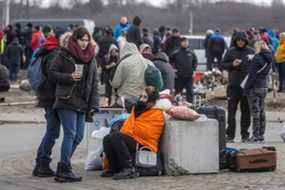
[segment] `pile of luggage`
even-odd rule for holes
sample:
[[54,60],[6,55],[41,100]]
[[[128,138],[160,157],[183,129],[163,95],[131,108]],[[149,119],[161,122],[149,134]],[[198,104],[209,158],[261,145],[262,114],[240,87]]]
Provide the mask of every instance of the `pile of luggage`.
[[277,163],[277,156],[276,149],[273,147],[261,147],[263,148],[247,149],[243,149],[239,150],[231,148],[225,148],[221,154],[221,169],[229,169],[233,171],[240,172],[254,172],[269,171],[273,171],[276,169]]
[[[225,133],[226,125],[226,112],[222,107],[214,106],[201,106],[194,110],[190,109],[187,105],[173,105],[171,101],[171,106],[166,103],[164,99],[175,101],[175,98],[165,98],[168,97],[162,94],[161,97],[161,101],[158,105],[166,108],[171,111],[168,112],[172,118],[192,121],[198,119],[201,115],[205,115],[210,119],[214,119],[218,121],[219,131],[219,156],[220,154],[219,163],[220,169],[228,169],[239,172],[262,171],[274,171],[276,168],[276,151],[274,147],[266,147],[255,149],[251,149],[247,150],[243,149],[239,150],[234,148],[228,148],[226,145]],[[100,127],[95,130],[92,135],[93,141],[90,145],[87,159],[85,163],[85,170],[101,170],[104,168],[103,149],[102,143],[104,136],[112,132],[120,130],[125,120],[128,118],[129,114],[122,111],[122,113],[111,117],[107,117],[100,122]],[[163,156],[161,152],[158,152],[157,159],[157,165],[150,168],[137,168],[140,172],[140,176],[155,176],[164,174]],[[174,171],[178,170],[174,167]],[[179,173],[180,175],[185,173]]]
[[269,171],[274,171],[276,168],[277,159],[277,155],[275,147],[266,147],[251,149],[241,149],[239,150],[234,148],[230,148],[226,147],[225,133],[226,123],[226,112],[223,108],[216,106],[202,106],[196,111],[200,114],[205,114],[209,118],[218,120],[219,126],[219,142],[220,164],[220,169],[229,169],[233,171],[242,172],[246,172]]

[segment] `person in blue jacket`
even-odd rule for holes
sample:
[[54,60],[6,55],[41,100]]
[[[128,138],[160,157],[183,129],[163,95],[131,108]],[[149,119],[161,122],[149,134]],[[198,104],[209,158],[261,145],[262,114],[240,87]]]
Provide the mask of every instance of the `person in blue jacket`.
[[[221,34],[221,31],[218,29],[217,29],[214,34],[210,37],[207,48],[208,48],[208,55],[209,63],[213,65],[207,67],[211,68],[210,69],[214,67],[212,66],[216,66],[220,69],[222,69],[221,64],[221,63],[223,56],[224,53],[227,48],[227,46],[224,38]],[[215,61],[215,60],[217,60],[216,64]]]
[[120,22],[120,23],[115,26],[114,32],[114,36],[116,40],[122,35],[122,31],[123,31],[127,32],[130,26],[130,23],[129,25],[127,17],[121,17]]

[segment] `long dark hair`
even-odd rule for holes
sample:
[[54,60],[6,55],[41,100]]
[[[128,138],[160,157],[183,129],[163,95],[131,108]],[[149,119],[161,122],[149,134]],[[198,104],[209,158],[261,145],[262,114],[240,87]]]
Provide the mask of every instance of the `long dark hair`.
[[81,39],[87,34],[90,41],[91,41],[91,36],[88,30],[84,27],[79,27],[75,29],[73,33],[73,38],[76,39]]

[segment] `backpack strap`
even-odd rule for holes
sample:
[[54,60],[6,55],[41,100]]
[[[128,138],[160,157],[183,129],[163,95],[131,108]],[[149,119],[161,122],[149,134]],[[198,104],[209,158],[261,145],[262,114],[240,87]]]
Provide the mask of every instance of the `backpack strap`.
[[126,55],[119,60],[117,64],[117,65],[123,61],[124,60],[133,55],[134,54],[128,54]]

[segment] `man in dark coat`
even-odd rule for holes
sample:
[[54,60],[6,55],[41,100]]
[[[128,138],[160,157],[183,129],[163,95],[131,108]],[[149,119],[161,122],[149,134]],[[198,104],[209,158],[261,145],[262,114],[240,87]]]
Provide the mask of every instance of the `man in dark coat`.
[[104,81],[106,81],[106,77],[108,76],[108,72],[104,69],[107,64],[107,62],[106,58],[108,54],[110,48],[112,44],[116,44],[116,42],[114,38],[112,29],[110,27],[106,27],[104,30],[102,38],[98,40],[98,44],[100,49],[99,48],[98,59],[99,63],[102,69],[101,78],[102,79],[100,80],[103,85]]
[[16,37],[16,33],[15,33],[13,28],[12,25],[8,25],[4,30],[4,32],[6,36],[6,42],[5,46],[7,47],[10,43],[12,43],[15,37]]
[[236,123],[236,113],[238,104],[240,103],[241,113],[241,133],[242,141],[245,142],[249,139],[249,134],[248,130],[251,122],[250,117],[250,110],[247,97],[244,94],[243,90],[240,86],[242,82],[247,75],[249,71],[251,60],[250,62],[250,57],[254,54],[254,50],[248,47],[248,40],[246,34],[242,32],[238,32],[235,37],[234,46],[226,54],[224,58],[222,63],[222,67],[229,72],[229,84],[227,89],[228,105],[228,119],[227,138],[228,142],[233,142],[235,137]]
[[165,52],[170,58],[171,60],[173,55],[180,47],[181,37],[180,33],[177,29],[173,29],[172,32],[171,36],[168,38],[164,44],[163,52]]
[[177,77],[175,83],[176,94],[177,93],[182,93],[183,89],[186,88],[186,98],[188,102],[193,102],[193,74],[197,67],[197,58],[195,54],[189,47],[189,42],[187,38],[181,38],[181,46],[180,48],[173,56],[174,65],[177,71]]
[[98,56],[100,61],[98,62],[103,65],[106,64],[106,60],[105,58],[109,51],[111,44],[116,44],[116,42],[113,35],[113,31],[110,27],[106,27],[103,32],[103,37],[97,41],[100,48],[99,51]]
[[205,39],[204,44],[205,52],[205,56],[207,60],[207,71],[211,71],[213,69],[212,66],[211,60],[210,57],[209,47],[209,43],[210,39],[214,32],[211,30],[207,30]]
[[153,48],[152,50],[155,55],[157,53],[160,52],[161,48],[161,42],[162,40],[160,36],[158,31],[154,31],[153,34]]
[[153,47],[153,41],[152,37],[151,37],[148,29],[147,28],[143,28],[142,32],[143,30],[143,43],[148,44],[152,49]]
[[25,50],[26,64],[22,66],[24,67],[22,68],[26,69],[27,68],[30,62],[30,60],[32,56],[33,50],[32,51],[32,46],[31,42],[32,42],[33,31],[33,27],[32,23],[28,23],[25,27],[23,33],[24,48]]
[[140,28],[142,24],[142,19],[141,21],[140,17],[136,16],[137,17],[134,17],[132,26],[128,29],[127,36],[127,41],[132,43],[136,44],[137,47],[139,48],[139,47],[143,42],[141,33],[141,29]]
[[23,62],[24,58],[24,51],[22,47],[19,42],[18,38],[14,38],[13,42],[9,44],[6,50],[5,55],[7,59],[8,64],[10,73],[10,79],[11,81],[15,81],[17,80],[17,76],[20,69],[21,62]]

